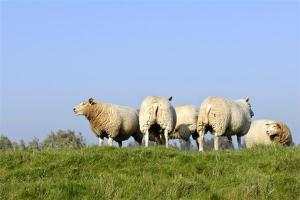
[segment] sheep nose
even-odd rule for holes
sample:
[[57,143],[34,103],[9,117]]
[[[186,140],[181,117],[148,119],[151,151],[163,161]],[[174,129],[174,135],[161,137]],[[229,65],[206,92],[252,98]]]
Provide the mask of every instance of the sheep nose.
[[76,110],[76,108],[73,108],[74,113]]

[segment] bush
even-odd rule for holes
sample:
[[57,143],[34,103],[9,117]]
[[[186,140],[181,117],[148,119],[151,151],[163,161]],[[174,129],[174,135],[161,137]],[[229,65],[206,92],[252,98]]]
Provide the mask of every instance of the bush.
[[38,138],[34,137],[28,144],[28,149],[35,150],[40,150],[40,144]]
[[18,150],[26,150],[26,145],[24,140],[22,138],[19,142],[18,146]]
[[16,151],[17,149],[18,151],[18,143],[16,142],[12,142],[12,150]]
[[5,151],[14,149],[13,148],[12,143],[9,139],[9,138],[3,135],[1,135],[0,138],[0,151]]
[[77,133],[74,131],[70,130],[64,131],[65,130],[60,130],[55,133],[56,132],[51,132],[45,140],[43,141],[42,146],[43,148],[50,149],[72,148],[81,148],[85,146],[86,146],[86,144],[83,137],[81,133]]

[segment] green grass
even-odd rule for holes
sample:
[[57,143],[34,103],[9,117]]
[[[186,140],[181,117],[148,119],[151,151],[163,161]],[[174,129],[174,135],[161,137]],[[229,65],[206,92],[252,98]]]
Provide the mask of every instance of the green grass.
[[0,199],[97,199],[230,199],[287,199],[291,200],[300,199],[300,147],[261,147],[249,150],[233,151],[207,152],[203,153],[182,151],[160,147],[142,148],[118,148],[104,147],[100,148],[94,147],[77,150],[55,150],[8,152],[0,152]]

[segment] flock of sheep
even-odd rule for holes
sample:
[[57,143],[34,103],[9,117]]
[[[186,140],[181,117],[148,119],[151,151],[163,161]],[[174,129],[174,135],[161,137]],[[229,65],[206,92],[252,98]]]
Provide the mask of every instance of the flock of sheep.
[[143,101],[139,109],[135,109],[128,107],[105,103],[101,102],[97,102],[91,98],[87,101],[82,102],[73,109],[76,115],[84,115],[90,123],[91,129],[99,139],[99,146],[103,145],[104,138],[108,138],[109,145],[112,145],[114,139],[122,147],[122,141],[129,139],[132,136],[141,146],[144,137],[145,146],[149,146],[149,140],[168,147],[169,139],[181,139],[189,142],[191,136],[196,141],[199,151],[204,151],[204,136],[208,131],[214,135],[214,149],[219,150],[220,136],[226,136],[231,143],[233,134],[237,136],[238,148],[241,148],[241,137],[245,135],[245,142],[247,149],[257,145],[265,145],[273,143],[279,143],[285,145],[292,145],[292,135],[287,125],[279,121],[271,120],[259,120],[252,122],[251,118],[254,116],[249,99],[241,99],[233,101],[222,97],[209,97],[204,100],[198,111],[194,105],[186,105],[178,106],[174,108],[171,104],[172,97],[169,98],[156,96],[148,96]]

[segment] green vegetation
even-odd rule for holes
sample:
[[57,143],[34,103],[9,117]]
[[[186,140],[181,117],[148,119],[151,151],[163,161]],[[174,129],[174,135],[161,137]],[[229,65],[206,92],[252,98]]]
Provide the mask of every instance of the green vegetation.
[[85,140],[80,132],[76,132],[71,130],[64,131],[66,130],[59,130],[56,132],[51,132],[48,136],[44,141],[40,143],[38,138],[34,137],[31,141],[28,142],[28,146],[27,147],[23,139],[20,140],[19,143],[10,141],[10,140],[7,136],[1,135],[0,138],[0,151],[20,150],[24,150],[28,149],[30,150],[51,149],[62,149],[69,148],[73,149],[85,147],[86,145]]
[[8,150],[8,149],[12,150],[13,149],[13,145],[12,143],[7,136],[1,135],[0,138],[0,151]]
[[193,151],[180,151],[173,149],[166,149],[162,147],[138,148],[93,147],[77,149],[9,151],[0,152],[0,199],[107,199],[231,199],[300,199],[300,147],[290,147],[272,146],[270,147],[261,147],[249,150],[210,152],[200,153]]
[[51,132],[42,144],[42,148],[51,149],[71,148],[75,149],[76,148],[81,148],[85,146],[85,141],[81,133],[77,133],[74,131],[69,130],[65,131],[63,130],[59,130],[56,132]]

